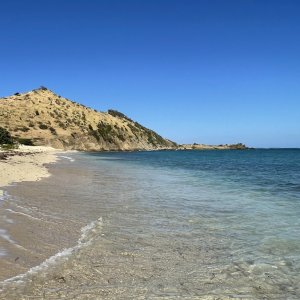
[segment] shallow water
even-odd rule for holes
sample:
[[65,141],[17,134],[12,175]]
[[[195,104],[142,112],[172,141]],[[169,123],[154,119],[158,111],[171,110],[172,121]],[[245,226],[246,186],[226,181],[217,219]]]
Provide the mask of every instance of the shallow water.
[[300,263],[300,150],[254,150],[250,151],[184,151],[72,154],[73,163],[65,157],[50,168],[54,176],[36,183],[23,183],[8,189],[9,196],[1,201],[1,233],[0,258],[4,267],[10,270],[1,273],[3,279],[22,273],[26,274],[1,282],[1,295],[3,299],[29,299],[34,296],[49,299],[162,299],[218,299],[234,298],[251,299],[300,299]]

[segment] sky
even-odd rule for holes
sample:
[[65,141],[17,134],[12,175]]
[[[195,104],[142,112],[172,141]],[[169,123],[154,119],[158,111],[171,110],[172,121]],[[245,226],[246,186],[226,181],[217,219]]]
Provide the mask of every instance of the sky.
[[0,97],[19,92],[26,92],[42,85],[65,97],[99,110],[115,109],[164,136],[179,143],[193,143],[220,144],[241,142],[253,147],[300,147],[300,0],[282,0],[159,0],[106,0],[8,0],[0,3]]

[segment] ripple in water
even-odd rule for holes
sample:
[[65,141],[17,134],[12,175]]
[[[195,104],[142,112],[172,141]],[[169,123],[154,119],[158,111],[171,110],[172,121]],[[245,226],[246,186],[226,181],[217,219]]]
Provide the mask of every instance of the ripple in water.
[[[64,221],[67,227],[71,219],[79,224],[88,224],[77,244],[52,257],[23,275],[5,281],[2,285],[3,299],[25,299],[30,296],[49,298],[88,299],[163,299],[214,299],[218,298],[269,299],[299,299],[300,265],[299,213],[300,209],[298,185],[300,177],[300,150],[257,150],[253,151],[208,151],[71,154],[75,161],[72,165],[64,165],[64,173],[68,167],[74,183],[68,193],[64,193],[65,182],[60,184],[59,171],[55,178],[45,180],[45,185],[56,179],[57,193],[67,212],[47,206],[47,212]],[[90,223],[101,217],[101,221]]]

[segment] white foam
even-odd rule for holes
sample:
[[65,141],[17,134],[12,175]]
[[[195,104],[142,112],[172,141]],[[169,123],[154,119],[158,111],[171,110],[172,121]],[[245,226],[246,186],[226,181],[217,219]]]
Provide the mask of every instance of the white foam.
[[[38,211],[37,207],[31,207],[31,209],[24,207],[15,203],[12,203],[14,206],[28,213],[25,213],[21,212],[10,209],[6,209],[9,211],[13,213],[14,212],[18,214],[21,214],[40,221],[51,223],[56,223],[53,221],[43,219],[42,217],[54,219],[62,220],[61,219],[61,218],[56,216],[52,214],[47,214],[40,211]],[[41,218],[35,217],[34,217],[30,214],[33,213],[38,214]]]
[[28,212],[31,211],[31,210],[27,208],[22,206],[15,203],[14,204],[15,206],[23,210]]
[[1,238],[6,241],[14,245],[15,247],[28,251],[27,249],[22,246],[18,244],[12,239],[11,238],[5,229],[0,229],[0,238]]
[[0,237],[8,242],[12,244],[16,244],[17,243],[13,240],[11,238],[7,233],[8,232],[4,229],[0,229]]
[[60,156],[60,157],[68,160],[72,162],[76,161],[71,157],[67,156]]
[[98,233],[98,229],[102,227],[102,217],[97,220],[92,222],[81,229],[81,235],[77,243],[74,247],[68,248],[61,251],[47,259],[39,265],[31,268],[27,272],[5,280],[1,282],[3,284],[15,282],[13,283],[19,283],[23,282],[26,277],[34,274],[48,268],[48,267],[64,261],[68,259],[70,255],[76,252],[82,248],[88,246],[93,240],[95,236],[95,233]]
[[8,197],[8,193],[5,191],[0,189],[0,201],[3,200],[4,200]]
[[9,218],[5,215],[3,215],[2,218],[4,222],[11,224],[15,223],[14,222],[13,220]]
[[7,255],[7,251],[3,248],[1,246],[0,251],[0,257],[6,256]]
[[6,209],[6,211],[10,211],[8,212],[19,215],[25,216],[32,219],[40,221],[44,221],[42,219],[34,217],[28,214],[22,212],[18,212],[11,209]]

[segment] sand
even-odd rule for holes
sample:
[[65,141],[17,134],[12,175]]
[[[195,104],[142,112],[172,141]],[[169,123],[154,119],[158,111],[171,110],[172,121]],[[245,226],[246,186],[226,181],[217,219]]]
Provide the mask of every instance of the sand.
[[[9,156],[7,160],[0,160],[0,187],[8,186],[14,183],[25,181],[36,181],[42,178],[50,176],[45,164],[53,163],[58,159],[56,154],[60,151],[51,147],[41,146],[25,146],[21,145],[19,149],[11,151],[12,156]],[[0,196],[4,192],[0,191]],[[0,150],[1,152],[5,151]]]

